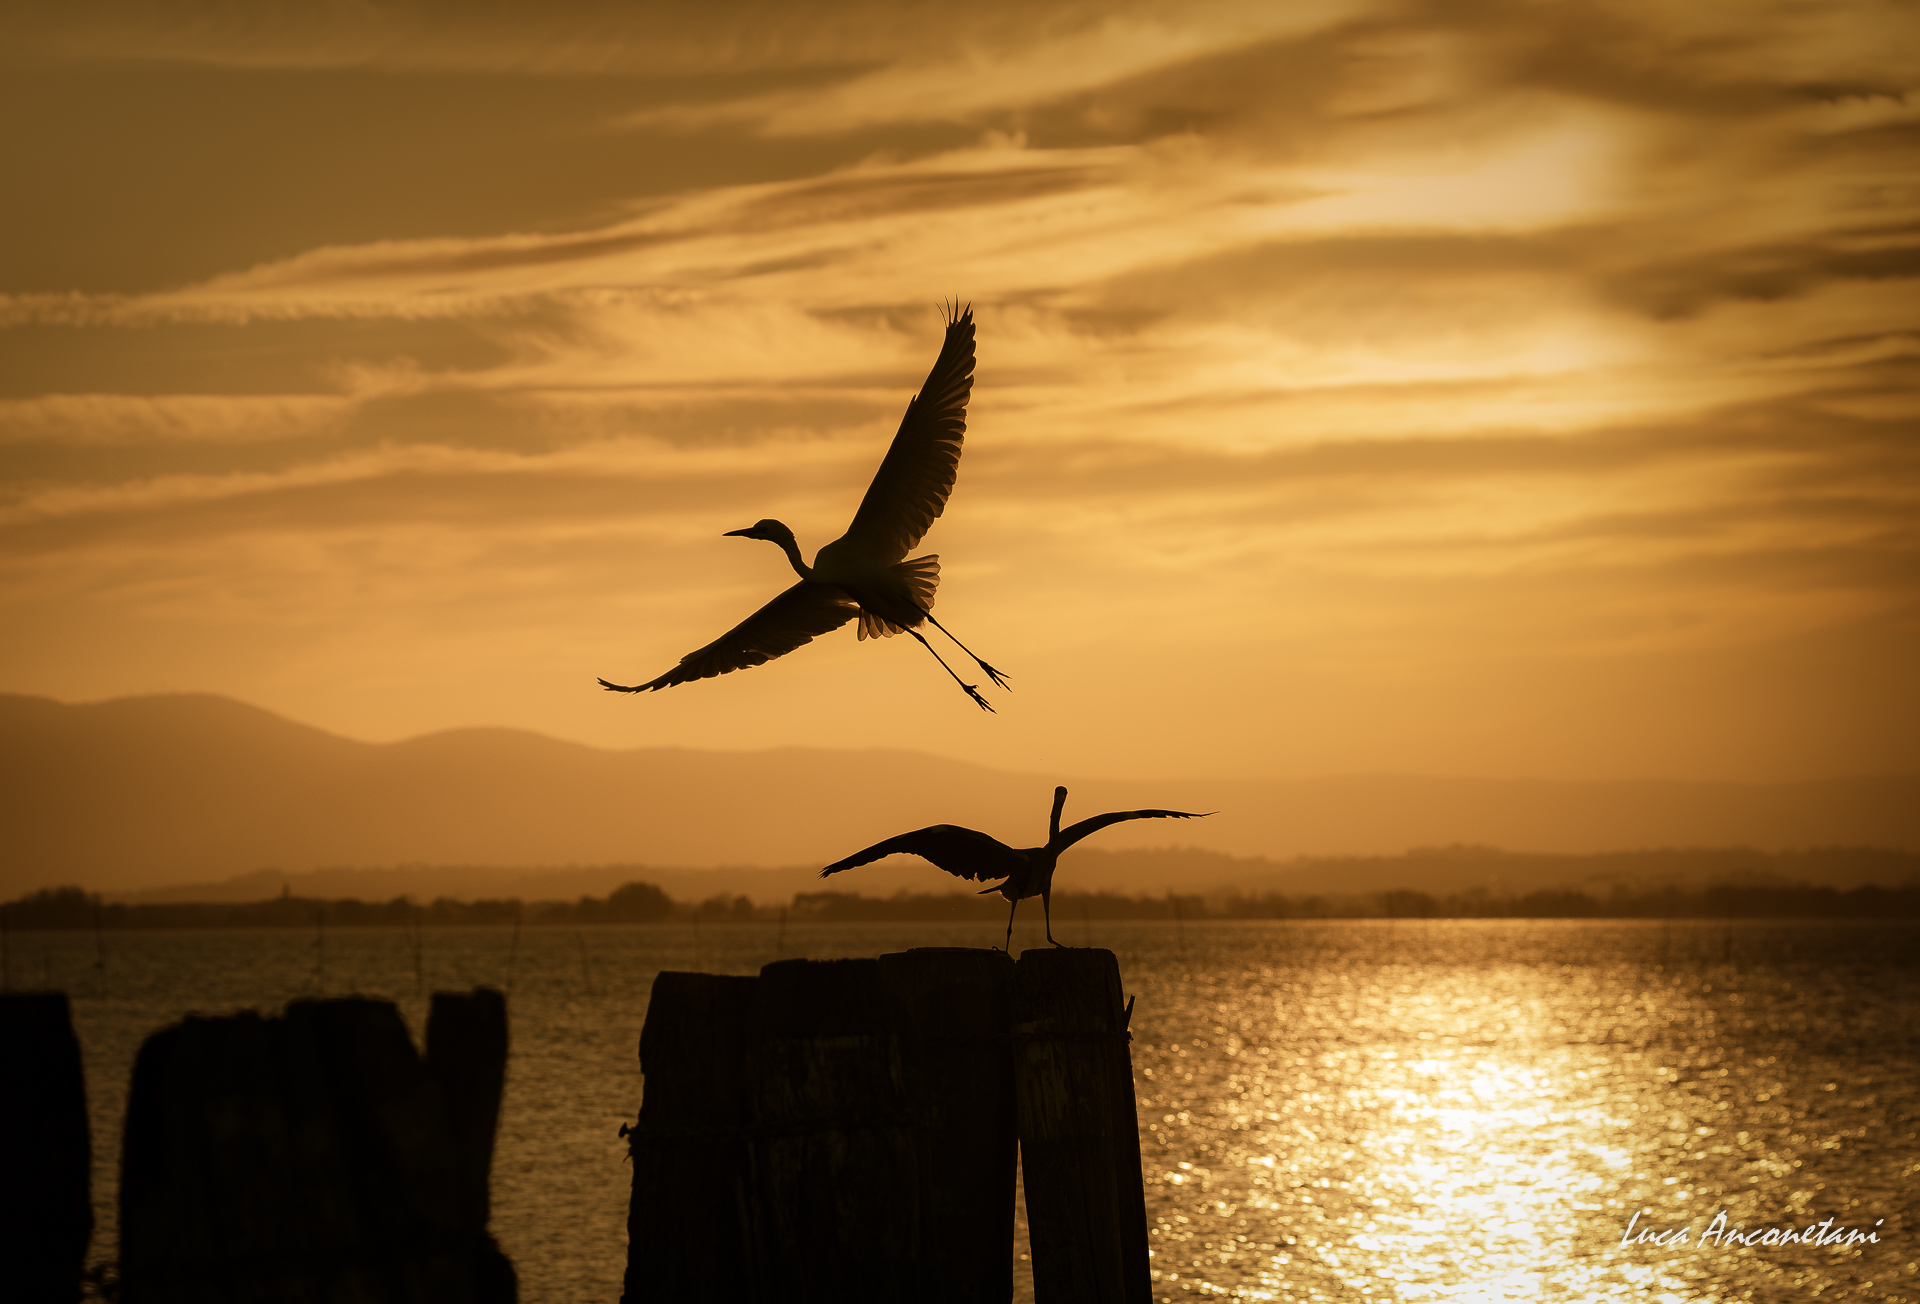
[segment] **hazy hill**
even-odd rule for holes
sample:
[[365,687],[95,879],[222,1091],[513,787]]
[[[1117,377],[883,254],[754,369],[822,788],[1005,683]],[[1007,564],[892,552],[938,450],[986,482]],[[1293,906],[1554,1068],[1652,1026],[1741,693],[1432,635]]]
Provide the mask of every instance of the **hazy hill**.
[[[1788,785],[1593,783],[1364,777],[1287,781],[1252,780],[1128,782],[1010,773],[906,751],[785,749],[740,754],[665,748],[608,751],[509,729],[461,729],[388,745],[352,742],[213,695],[166,695],[78,705],[0,694],[0,823],[6,842],[0,889],[6,896],[65,882],[113,892],[221,880],[271,867],[293,873],[331,867],[418,865],[563,866],[816,866],[895,833],[939,821],[972,825],[1020,845],[1041,840],[1053,783],[1073,789],[1066,817],[1145,806],[1221,812],[1204,822],[1140,821],[1098,835],[1105,850],[1185,844],[1242,857],[1396,854],[1410,847],[1470,843],[1538,852],[1585,852],[1668,846],[1920,845],[1920,778],[1882,778]],[[873,868],[847,887],[872,893],[896,881],[891,872]],[[1264,866],[1233,877],[1265,877]]]

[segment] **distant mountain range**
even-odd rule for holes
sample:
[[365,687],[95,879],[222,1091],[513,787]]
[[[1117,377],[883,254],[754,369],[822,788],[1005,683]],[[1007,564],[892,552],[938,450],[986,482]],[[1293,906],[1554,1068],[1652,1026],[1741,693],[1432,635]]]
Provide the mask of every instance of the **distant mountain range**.
[[[1301,780],[1117,781],[999,771],[909,751],[787,748],[741,754],[658,747],[615,752],[508,729],[460,729],[385,745],[347,740],[220,696],[179,694],[70,705],[39,697],[0,694],[0,899],[60,883],[122,894],[272,871],[248,884],[263,887],[318,870],[405,866],[487,866],[493,869],[415,871],[419,885],[463,874],[478,895],[483,877],[524,896],[532,870],[557,889],[606,892],[605,876],[652,865],[678,897],[732,880],[822,885],[805,871],[896,833],[931,823],[968,824],[1020,846],[1042,841],[1053,784],[1069,786],[1068,821],[1105,810],[1155,807],[1220,812],[1205,821],[1138,821],[1107,830],[1082,854],[1079,886],[1151,890],[1142,873],[1180,877],[1264,880],[1292,856],[1393,856],[1410,848],[1473,844],[1541,853],[1583,853],[1664,847],[1920,846],[1920,776],[1769,785],[1367,777]],[[827,885],[868,892],[961,886],[916,862],[866,867]],[[1183,872],[1172,859],[1149,871],[1137,856],[1093,854],[1178,845],[1201,849]],[[738,867],[727,876],[683,875],[712,866]]]

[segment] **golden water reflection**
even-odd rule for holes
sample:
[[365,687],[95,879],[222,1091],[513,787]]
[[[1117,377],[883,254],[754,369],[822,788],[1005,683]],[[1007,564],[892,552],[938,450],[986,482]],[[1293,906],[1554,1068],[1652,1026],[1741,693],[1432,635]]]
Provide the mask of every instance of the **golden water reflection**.
[[[1722,924],[1676,936],[1667,926],[1440,922],[1189,931],[1182,967],[1131,966],[1143,978],[1135,1045],[1157,1297],[1341,1301],[1899,1299],[1915,1298],[1915,1010],[1911,930],[1876,934],[1877,957],[1852,933],[1812,955],[1805,929],[1792,934],[1803,952],[1758,963],[1763,930],[1742,932],[1743,953],[1729,952]],[[1726,1229],[1800,1225],[1823,1218],[1881,1236],[1868,1246],[1727,1246],[1700,1238],[1722,1210]],[[1630,1225],[1668,1234],[1668,1244],[1621,1243]]]
[[[1914,1227],[1920,1220],[1920,931],[1910,926],[1351,921],[1219,924],[1089,921],[1076,941],[1113,948],[1135,1005],[1133,1048],[1158,1300],[1570,1301],[1917,1300]],[[403,929],[330,931],[321,970],[313,936],[300,930],[13,935],[13,978],[70,991],[86,1061],[95,1141],[96,1261],[112,1256],[119,1135],[128,1072],[142,1037],[191,1010],[274,1009],[294,997],[352,992],[395,998],[417,1033],[431,990],[510,984],[513,1049],[494,1171],[494,1225],[531,1304],[587,1304],[619,1297],[628,1181],[618,1124],[631,1119],[642,1089],[635,1049],[653,976],[663,968],[751,974],[777,956],[829,957],[998,940],[997,925],[812,925],[782,930],[768,924],[696,929],[675,925],[550,929],[432,929],[417,953]],[[1719,1209],[1749,1228],[1820,1220],[1877,1229],[1881,1242],[1861,1248],[1620,1245],[1634,1212],[1642,1229],[1702,1228]],[[1044,944],[1037,914],[1016,929],[1015,948]],[[1032,1300],[1030,1271],[1018,1265],[1015,1300]]]

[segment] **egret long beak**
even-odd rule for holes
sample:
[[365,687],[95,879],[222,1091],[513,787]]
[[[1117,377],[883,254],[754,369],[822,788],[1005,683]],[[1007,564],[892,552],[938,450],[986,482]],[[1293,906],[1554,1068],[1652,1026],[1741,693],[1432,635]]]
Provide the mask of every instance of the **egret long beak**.
[[754,533],[753,527],[748,527],[743,529],[732,531],[724,532],[723,537],[757,537]]

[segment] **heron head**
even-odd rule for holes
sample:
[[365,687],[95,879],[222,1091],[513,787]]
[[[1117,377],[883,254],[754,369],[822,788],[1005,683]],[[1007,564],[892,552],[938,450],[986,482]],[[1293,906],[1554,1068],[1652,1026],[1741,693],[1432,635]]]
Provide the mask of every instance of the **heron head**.
[[779,543],[785,540],[793,540],[795,536],[789,527],[775,519],[767,518],[757,522],[752,526],[744,529],[726,532],[724,537],[743,537]]

